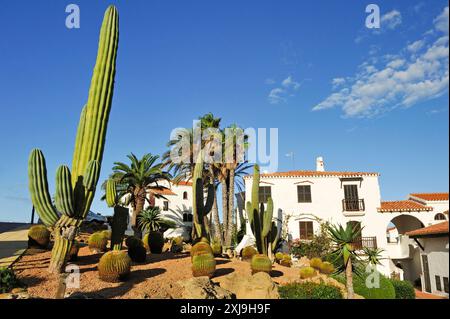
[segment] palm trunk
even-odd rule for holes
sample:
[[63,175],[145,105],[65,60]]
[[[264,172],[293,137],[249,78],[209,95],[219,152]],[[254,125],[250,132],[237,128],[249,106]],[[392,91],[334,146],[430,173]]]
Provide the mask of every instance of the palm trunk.
[[228,195],[228,223],[226,231],[227,232],[226,237],[227,239],[226,244],[227,246],[231,246],[232,237],[233,233],[234,221],[233,217],[234,203],[234,189],[235,171],[233,167],[229,170],[229,174]]
[[136,197],[136,203],[135,208],[132,215],[131,225],[134,231],[136,237],[141,238],[142,234],[138,226],[137,220],[139,215],[142,211],[143,210],[146,198],[146,193],[145,189],[141,188],[136,191],[135,199]]
[[226,179],[222,182],[222,207],[223,227],[223,231],[222,236],[224,236],[224,245],[227,246],[227,233],[228,225],[230,221],[228,219],[228,192],[227,188]]
[[55,238],[54,245],[52,252],[50,263],[48,270],[50,273],[54,273],[56,274],[64,272],[66,264],[69,258],[69,255],[78,227],[72,226],[67,227],[59,227],[55,228],[54,233]]
[[[218,207],[217,202],[217,195],[216,190],[215,188],[214,195],[214,200],[212,210],[211,220],[212,224],[212,234],[215,240],[219,241],[222,246],[223,242],[223,237],[220,223]],[[210,175],[210,182],[213,186],[214,184],[214,174],[212,166],[211,165],[209,169]]]
[[352,274],[353,276],[352,269],[352,263],[350,259],[349,259],[346,266],[346,281],[347,295],[347,299],[354,299],[353,281]]

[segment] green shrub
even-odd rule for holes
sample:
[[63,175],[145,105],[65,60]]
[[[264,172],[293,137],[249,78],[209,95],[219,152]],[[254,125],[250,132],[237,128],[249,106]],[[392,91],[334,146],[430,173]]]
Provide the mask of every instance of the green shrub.
[[6,293],[15,288],[20,286],[20,283],[16,277],[13,270],[8,268],[4,267],[0,268],[0,293]]
[[[381,274],[379,274],[380,278],[379,288],[368,288],[366,285],[366,280],[370,273],[365,273],[363,270],[361,276],[353,274],[353,284],[355,293],[362,296],[366,299],[395,299],[396,296],[394,287],[390,280]],[[346,283],[345,276],[342,274],[335,276],[331,276],[340,282],[344,284]]]
[[395,298],[398,299],[415,299],[415,291],[413,285],[409,282],[400,280],[392,279],[390,280],[395,290]]
[[310,282],[306,282],[304,283],[293,283],[285,285],[279,287],[279,293],[281,299],[343,299],[342,293],[337,287],[326,285],[322,283],[321,284]]
[[320,223],[320,232],[319,232],[313,236],[312,240],[308,241],[304,241],[299,239],[296,239],[290,243],[290,253],[297,258],[305,256],[309,259],[311,259],[315,257],[319,257],[323,260],[330,261],[324,258],[331,253],[333,249],[332,242],[327,229],[328,222]]

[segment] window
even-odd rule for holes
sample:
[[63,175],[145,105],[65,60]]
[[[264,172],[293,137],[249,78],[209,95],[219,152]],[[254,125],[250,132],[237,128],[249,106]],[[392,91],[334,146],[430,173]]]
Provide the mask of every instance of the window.
[[300,232],[300,239],[304,240],[308,240],[312,239],[314,234],[313,227],[313,222],[311,221],[301,221],[299,222]]
[[183,222],[192,222],[193,220],[193,216],[190,212],[186,212],[184,213],[183,214]]
[[259,189],[259,203],[267,203],[267,200],[270,196],[271,198],[271,187],[269,186],[260,186]]
[[297,188],[298,202],[301,203],[310,203],[312,202],[311,197],[311,186],[309,185],[298,185]]
[[444,288],[444,292],[447,293],[449,293],[449,282],[448,277],[443,277]]
[[436,274],[435,278],[436,286],[436,290],[438,291],[442,291],[440,276],[437,276]]
[[186,190],[184,193],[183,191],[183,199],[186,200],[188,199],[188,194]]
[[168,201],[164,201],[163,204],[163,211],[168,211],[169,209],[169,202]]
[[439,213],[435,215],[434,220],[446,220],[446,218],[444,214],[440,213]]

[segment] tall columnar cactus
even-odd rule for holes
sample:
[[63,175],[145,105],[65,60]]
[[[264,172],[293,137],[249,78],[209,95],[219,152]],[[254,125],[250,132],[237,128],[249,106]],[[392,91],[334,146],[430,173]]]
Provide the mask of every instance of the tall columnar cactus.
[[[200,151],[195,165],[193,177],[193,221],[192,238],[195,242],[203,238],[209,238],[208,220],[207,216],[210,212],[213,205],[214,199],[214,194],[215,190],[213,185],[209,184],[205,186],[203,183],[203,158],[202,151]],[[205,187],[207,190],[207,198],[205,203],[204,199]]]
[[114,213],[111,226],[112,230],[111,237],[111,247],[115,250],[121,250],[125,233],[128,224],[129,210],[126,208],[118,205],[119,200],[118,199],[116,187],[116,181],[109,179],[106,184],[106,201],[108,206],[114,208]]
[[260,177],[259,166],[255,164],[254,169],[251,202],[247,202],[246,209],[250,225],[255,238],[258,252],[265,255],[271,254],[278,240],[278,230],[276,226],[276,223],[272,222],[273,212],[273,202],[271,198],[268,198],[267,203],[267,207],[265,210],[264,204],[259,202],[259,185]]
[[31,153],[28,166],[29,186],[32,202],[41,219],[46,226],[53,228],[55,243],[49,268],[50,272],[59,272],[63,269],[68,257],[77,230],[89,211],[94,195],[100,172],[100,164],[102,159],[108,121],[113,94],[116,59],[119,38],[118,13],[114,6],[109,6],[105,13],[100,33],[98,53],[92,79],[87,103],[81,113],[75,144],[72,166],[72,171],[66,166],[59,166],[56,175],[56,186],[55,207],[52,203],[48,188],[46,164],[43,154],[39,149],[34,149]]

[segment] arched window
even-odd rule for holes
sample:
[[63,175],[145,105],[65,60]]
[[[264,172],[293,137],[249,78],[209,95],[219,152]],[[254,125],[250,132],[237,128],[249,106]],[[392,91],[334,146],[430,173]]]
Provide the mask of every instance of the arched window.
[[439,213],[435,215],[434,220],[446,220],[446,218],[444,214],[440,213]]
[[188,195],[187,191],[184,191],[183,194],[183,199],[186,200],[188,199]]

